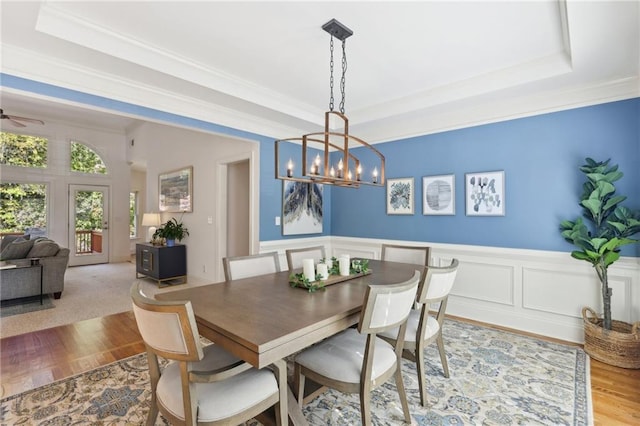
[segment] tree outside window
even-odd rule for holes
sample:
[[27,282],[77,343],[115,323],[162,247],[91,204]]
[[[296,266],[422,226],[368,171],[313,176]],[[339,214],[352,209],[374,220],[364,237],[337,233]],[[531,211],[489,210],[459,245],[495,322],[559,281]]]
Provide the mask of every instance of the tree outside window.
[[47,204],[46,195],[46,184],[0,183],[0,233],[33,233],[39,235],[46,235],[47,221],[46,208]]
[[21,135],[5,132],[0,132],[0,164],[7,165],[24,167],[47,168],[47,154],[48,140],[45,138],[26,135]]
[[130,192],[130,200],[129,211],[130,219],[129,223],[130,227],[130,238],[136,238],[138,233],[138,225],[137,227],[138,221],[138,192]]
[[101,157],[92,149],[86,145],[79,142],[74,142],[72,141],[70,145],[70,158],[71,170],[79,172],[97,174],[107,174],[107,169]]

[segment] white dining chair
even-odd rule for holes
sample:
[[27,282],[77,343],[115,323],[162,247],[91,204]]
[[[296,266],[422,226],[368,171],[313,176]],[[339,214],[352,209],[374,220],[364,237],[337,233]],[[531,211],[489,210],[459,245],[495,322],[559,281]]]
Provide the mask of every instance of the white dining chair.
[[[191,302],[163,302],[148,298],[141,292],[138,282],[131,287],[131,295],[136,322],[146,347],[150,374],[151,402],[146,424],[154,426],[159,411],[173,425],[219,424],[238,424],[251,419],[272,406],[276,406],[276,421],[279,425],[288,423],[286,368],[274,369],[255,369],[249,364],[235,357],[218,345],[214,344],[202,347]],[[159,367],[158,355],[170,361],[164,368]]]
[[[424,359],[424,351],[426,346],[436,341],[445,378],[449,378],[449,372],[442,334],[442,330],[448,298],[455,281],[459,264],[458,259],[453,259],[450,265],[445,267],[428,266],[425,281],[418,290],[417,301],[421,305],[421,309],[413,309],[409,315],[404,340],[404,346],[403,357],[416,362],[420,393],[421,405],[425,407],[427,402],[426,387],[426,377]],[[396,342],[398,328],[381,332],[379,336],[392,344]],[[429,310],[437,304],[437,312],[435,317],[429,314]]]
[[[405,420],[409,424],[411,418],[401,372],[401,358],[407,318],[415,299],[421,273],[417,270],[412,278],[402,283],[385,285],[371,285],[367,288],[357,330],[350,328],[315,345],[299,353],[294,360],[294,376],[296,381],[299,406],[303,405],[304,398],[305,376],[321,385],[330,387],[342,392],[360,394],[362,424],[371,425],[370,395],[371,391],[394,376]],[[377,337],[377,333],[391,328],[397,328],[397,338],[395,346]]]
[[381,260],[405,263],[409,263],[417,265],[426,266],[429,264],[431,247],[427,246],[414,246],[404,245],[382,244],[381,253]]
[[431,248],[428,246],[412,246],[404,245],[382,244],[381,251],[381,260],[413,264],[424,267],[429,265],[430,257]]
[[281,272],[278,252],[268,252],[259,254],[245,256],[227,257],[223,258],[223,268],[226,281],[234,280],[272,273]]
[[314,259],[315,264],[321,259],[326,259],[325,246],[314,246],[310,247],[295,249],[287,249],[285,252],[287,260],[288,270],[292,271],[296,269],[302,268],[303,263],[303,259]]

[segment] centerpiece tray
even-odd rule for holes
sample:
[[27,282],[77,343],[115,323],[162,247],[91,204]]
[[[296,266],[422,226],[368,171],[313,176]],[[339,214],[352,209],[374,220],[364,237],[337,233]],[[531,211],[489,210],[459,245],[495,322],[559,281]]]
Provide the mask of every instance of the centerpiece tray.
[[325,286],[329,286],[335,284],[353,279],[359,277],[371,274],[371,269],[365,272],[355,273],[346,276],[336,275],[330,275],[326,280],[314,281],[314,283],[322,282]]
[[[322,280],[312,281],[307,283],[300,281],[290,281],[291,286],[313,291],[332,285],[336,284],[371,274],[373,272],[370,270],[365,271],[367,272],[352,273],[346,276],[331,274],[326,280]],[[296,271],[300,274],[302,270]]]

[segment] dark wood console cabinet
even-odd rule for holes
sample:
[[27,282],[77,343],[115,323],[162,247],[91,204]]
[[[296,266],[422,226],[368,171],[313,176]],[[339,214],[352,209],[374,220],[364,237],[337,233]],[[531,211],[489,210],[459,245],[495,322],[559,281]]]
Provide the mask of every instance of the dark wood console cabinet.
[[173,284],[167,281],[181,279],[183,284],[187,282],[186,251],[186,246],[178,243],[174,246],[159,246],[146,243],[136,245],[136,278],[139,278],[139,274],[153,279],[157,281],[159,287]]

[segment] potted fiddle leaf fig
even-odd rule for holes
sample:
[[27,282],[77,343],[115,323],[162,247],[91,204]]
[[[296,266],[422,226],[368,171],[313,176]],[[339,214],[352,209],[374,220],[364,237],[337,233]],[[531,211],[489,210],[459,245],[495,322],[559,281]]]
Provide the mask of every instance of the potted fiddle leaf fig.
[[169,220],[159,228],[158,228],[154,234],[154,238],[163,238],[166,240],[167,246],[173,246],[176,240],[179,242],[187,236],[189,235],[188,229],[184,226],[182,222],[174,218],[172,218]]
[[586,163],[579,169],[585,174],[586,180],[583,185],[583,192],[580,198],[580,204],[583,208],[582,216],[573,221],[565,220],[560,223],[561,236],[578,248],[571,253],[571,257],[589,262],[594,268],[601,286],[603,318],[599,318],[593,309],[586,307],[582,310],[585,334],[585,350],[591,357],[612,365],[627,368],[640,368],[640,321],[632,325],[611,319],[611,303],[612,291],[608,281],[608,268],[620,258],[620,248],[626,245],[634,244],[639,241],[631,237],[640,232],[640,210],[633,210],[621,205],[628,197],[616,194],[614,183],[623,177],[617,165],[609,165],[610,160],[598,161],[586,157]]

